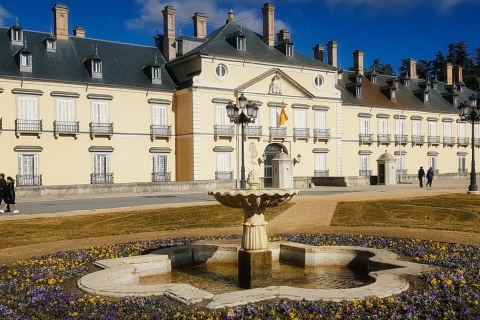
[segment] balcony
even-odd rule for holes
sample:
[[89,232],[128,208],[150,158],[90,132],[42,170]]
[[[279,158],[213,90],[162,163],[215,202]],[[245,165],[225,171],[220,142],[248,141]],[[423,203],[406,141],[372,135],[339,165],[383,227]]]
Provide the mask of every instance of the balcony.
[[109,140],[113,134],[113,123],[98,123],[92,122],[89,124],[90,128],[90,136],[92,140],[95,137],[108,137]]
[[372,144],[372,143],[374,139],[374,135],[373,134],[365,133],[361,133],[363,134],[359,134],[359,143],[362,144]]
[[408,174],[408,170],[406,169],[398,169],[396,170],[396,174],[397,176],[401,175],[404,176],[402,175],[406,175]]
[[21,135],[21,134],[30,135],[35,135],[39,136],[41,134],[42,130],[42,120],[34,120],[16,119],[15,122],[15,133],[17,137]]
[[110,183],[114,183],[114,174],[112,173],[92,173],[91,176],[91,184],[97,184]]
[[170,182],[171,180],[171,173],[169,172],[153,172],[152,175],[152,182]]
[[371,176],[372,172],[372,170],[359,170],[359,176]]
[[41,186],[42,184],[42,176],[41,174],[39,175],[16,175],[16,185],[19,186]]
[[457,142],[459,146],[468,146],[469,144],[469,140],[471,140],[467,137],[457,137]]
[[447,136],[445,136],[444,135],[443,140],[444,145],[449,146],[451,146],[455,145],[455,137]]
[[260,126],[254,126],[246,125],[248,126],[244,126],[244,137],[247,138],[258,138],[260,141],[260,139],[262,135],[262,127]]
[[428,136],[427,138],[428,144],[433,146],[438,145],[440,145],[440,136]]
[[411,141],[412,145],[423,145],[425,142],[425,136],[423,135],[412,135],[411,137]]
[[310,136],[309,128],[293,128],[293,135],[294,141],[301,139],[306,140],[307,140],[311,137]]
[[330,138],[330,129],[313,129],[314,140],[317,141],[323,140],[324,141],[328,141]]
[[286,137],[286,127],[269,127],[269,133],[270,139],[285,139]]
[[387,145],[391,143],[391,134],[377,134],[377,141],[379,145],[382,144],[383,144]]
[[235,133],[234,126],[232,125],[214,125],[214,139],[216,140],[219,138],[227,138],[230,140],[232,139]]
[[172,134],[171,131],[171,126],[163,125],[150,125],[150,136],[152,141],[158,138],[159,139],[163,138],[167,139],[167,142],[169,140]]
[[404,145],[407,144],[408,140],[408,135],[399,134],[395,134],[394,139],[396,144],[400,144]]
[[458,173],[468,173],[468,169],[464,168],[459,168],[458,171]]
[[480,138],[474,138],[474,145],[475,147],[479,147],[480,145]]
[[314,177],[329,177],[329,170],[314,170]]
[[215,174],[215,180],[229,180],[233,179],[233,171],[216,171]]
[[61,135],[70,136],[76,136],[79,132],[79,122],[67,121],[55,121],[53,122],[54,134],[55,138],[56,138]]

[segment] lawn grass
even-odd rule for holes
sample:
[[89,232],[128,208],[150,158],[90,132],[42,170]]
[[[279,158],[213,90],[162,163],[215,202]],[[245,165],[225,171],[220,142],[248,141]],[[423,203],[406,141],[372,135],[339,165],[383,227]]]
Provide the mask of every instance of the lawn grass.
[[[60,217],[11,220],[0,224],[0,249],[40,243],[44,243],[56,241],[80,239],[92,237],[112,236],[125,234],[195,228],[215,228],[237,226],[240,234],[243,220],[243,210],[235,209],[219,205],[195,206],[114,212]],[[274,218],[292,206],[294,202],[287,202],[278,207],[270,208],[264,213],[267,221]]]
[[331,226],[375,226],[417,228],[436,229],[469,232],[480,232],[480,196],[464,194],[449,194],[429,197],[420,197],[391,200],[359,201],[351,202],[342,202],[337,205]]

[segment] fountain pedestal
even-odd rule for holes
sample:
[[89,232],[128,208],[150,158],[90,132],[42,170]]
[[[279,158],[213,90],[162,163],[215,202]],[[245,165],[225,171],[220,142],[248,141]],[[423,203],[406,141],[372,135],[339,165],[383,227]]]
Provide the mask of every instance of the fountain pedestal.
[[226,190],[210,191],[209,194],[214,196],[217,201],[226,206],[230,207],[243,209],[244,213],[243,231],[242,238],[241,249],[238,254],[238,281],[240,286],[244,288],[250,288],[261,287],[262,280],[270,276],[272,261],[272,254],[268,249],[268,239],[266,229],[267,224],[264,214],[266,208],[278,206],[291,199],[298,191],[294,189],[236,189],[234,190]]

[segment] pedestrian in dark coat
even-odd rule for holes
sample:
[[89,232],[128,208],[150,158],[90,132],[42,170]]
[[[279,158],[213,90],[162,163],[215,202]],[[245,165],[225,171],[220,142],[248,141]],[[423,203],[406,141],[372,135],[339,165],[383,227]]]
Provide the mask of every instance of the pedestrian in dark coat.
[[422,166],[421,166],[419,170],[418,171],[418,175],[419,183],[420,187],[423,187],[423,181],[425,174],[425,172]]
[[[4,200],[7,187],[7,183],[5,179],[5,175],[4,173],[0,173],[0,206],[2,201],[6,201]],[[6,209],[5,212],[10,212],[10,208],[8,204]]]
[[8,206],[11,204],[15,207],[13,213],[19,213],[19,211],[15,201],[15,191],[14,182],[13,178],[9,176],[6,181],[6,188],[4,194],[4,199],[5,203],[3,208],[0,212],[0,213],[4,213]]
[[430,167],[427,172],[426,177],[427,175],[427,182],[426,187],[432,187],[432,183],[434,175],[434,172],[432,167]]

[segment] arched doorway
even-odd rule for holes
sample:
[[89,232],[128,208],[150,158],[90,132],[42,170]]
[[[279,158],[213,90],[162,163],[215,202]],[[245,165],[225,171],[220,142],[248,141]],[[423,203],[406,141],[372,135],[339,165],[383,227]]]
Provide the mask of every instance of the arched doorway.
[[282,145],[277,143],[273,143],[268,145],[265,149],[264,153],[266,158],[265,157],[264,170],[264,187],[271,187],[272,185],[273,172],[272,169],[272,160],[278,153],[283,152],[287,154],[288,154],[288,150]]

